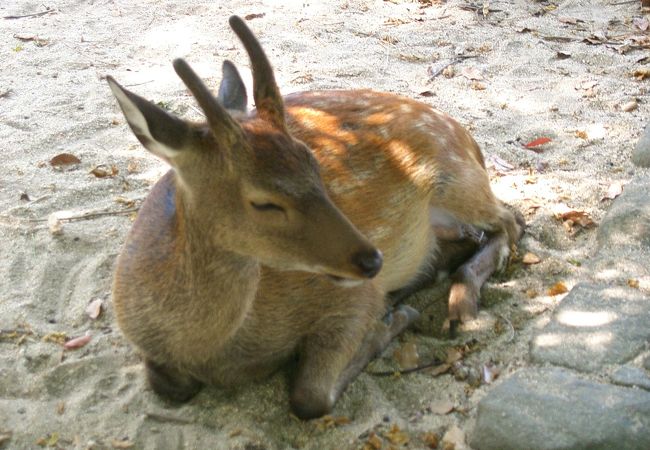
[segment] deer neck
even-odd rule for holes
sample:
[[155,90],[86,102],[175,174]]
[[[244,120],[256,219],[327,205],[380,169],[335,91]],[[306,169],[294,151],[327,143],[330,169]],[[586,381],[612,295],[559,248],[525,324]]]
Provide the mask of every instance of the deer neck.
[[180,254],[179,262],[181,267],[180,273],[184,280],[183,284],[189,295],[189,301],[197,304],[200,310],[214,308],[214,312],[225,325],[235,326],[241,322],[252,305],[257,291],[260,278],[260,263],[254,258],[236,253],[225,248],[210,235],[210,228],[203,215],[186,200],[181,192],[176,191],[177,236],[181,237],[177,250]]

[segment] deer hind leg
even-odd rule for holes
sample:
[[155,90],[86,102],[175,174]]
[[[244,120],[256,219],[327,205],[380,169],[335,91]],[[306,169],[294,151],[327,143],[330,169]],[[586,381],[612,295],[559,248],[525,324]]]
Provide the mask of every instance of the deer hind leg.
[[[293,384],[290,401],[292,409],[296,415],[302,419],[309,419],[319,417],[330,412],[342,392],[375,357],[384,350],[391,340],[403,331],[418,318],[419,313],[408,306],[400,305],[394,312],[387,315],[383,321],[376,321],[365,335],[358,335],[356,339],[341,339],[341,335],[348,334],[338,329],[328,335],[310,337],[301,350],[298,372]],[[339,335],[337,339],[333,339],[335,334]],[[351,345],[354,340],[358,345]]]
[[[495,227],[497,231],[490,233],[487,239],[473,255],[468,260],[455,270],[451,276],[452,284],[450,291],[448,303],[448,323],[450,334],[453,336],[459,323],[475,318],[477,314],[481,287],[492,274],[501,270],[505,267],[512,247],[519,239],[523,233],[524,225],[523,217],[519,214],[512,213],[502,206],[499,215],[502,225]],[[447,251],[442,244],[441,249],[441,254]]]
[[146,375],[149,383],[156,394],[175,403],[182,403],[188,401],[197,394],[203,386],[202,383],[191,376],[179,370],[168,365],[155,363],[149,359],[145,360]]

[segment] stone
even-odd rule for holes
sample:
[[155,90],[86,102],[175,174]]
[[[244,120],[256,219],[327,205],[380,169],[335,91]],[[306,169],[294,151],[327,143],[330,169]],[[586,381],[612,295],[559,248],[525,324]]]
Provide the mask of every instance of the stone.
[[611,377],[613,383],[624,386],[632,387],[636,387],[650,391],[650,378],[643,369],[638,368],[631,366],[622,366],[613,373]]
[[546,368],[542,369],[528,368],[515,373],[486,395],[478,405],[477,422],[470,439],[470,447],[477,450],[564,449],[580,450],[615,449],[640,450],[650,448],[650,392],[598,383],[581,378],[564,369],[556,368]]
[[559,305],[549,323],[535,335],[531,343],[530,354],[534,362],[555,364],[585,372],[599,371],[605,364],[621,364],[631,359],[642,352],[650,339],[650,298],[640,290],[628,287],[582,283],[575,286]]
[[638,166],[643,167],[650,167],[650,123],[646,125],[645,129],[638,142],[634,150],[631,158],[633,163]]
[[625,186],[623,192],[614,202],[599,226],[597,236],[599,252],[605,251],[623,246],[634,247],[643,246],[650,249],[650,181],[637,177]]

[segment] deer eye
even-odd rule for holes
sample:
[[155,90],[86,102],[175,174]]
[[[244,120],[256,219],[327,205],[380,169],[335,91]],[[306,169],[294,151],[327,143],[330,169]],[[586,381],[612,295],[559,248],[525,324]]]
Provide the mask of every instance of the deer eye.
[[262,212],[266,212],[273,211],[285,213],[285,209],[282,207],[276,204],[272,203],[262,203],[250,202],[251,206],[256,210]]

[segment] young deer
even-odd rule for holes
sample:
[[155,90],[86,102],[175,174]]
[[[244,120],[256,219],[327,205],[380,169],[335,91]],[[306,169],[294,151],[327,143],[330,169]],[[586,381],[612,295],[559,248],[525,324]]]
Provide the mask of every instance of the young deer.
[[[329,91],[300,93],[281,98],[271,66],[257,40],[241,18],[232,16],[229,23],[245,47],[253,67],[255,113],[245,114],[246,91],[234,66],[226,61],[219,99],[215,99],[184,60],[174,60],[174,68],[204,111],[208,124],[189,123],[174,116],[107,79],[134,134],[146,148],[169,163],[172,169],[156,184],[145,201],[118,260],[113,289],[113,299],[118,322],[125,335],[143,354],[150,384],[157,393],[179,402],[193,397],[204,384],[227,386],[266,376],[296,354],[299,358],[290,393],[291,408],[300,418],[313,418],[328,413],[345,387],[398,334],[418,316],[410,307],[400,306],[386,316],[388,292],[404,292],[458,263],[450,251],[457,245],[467,260],[455,273],[449,308],[452,321],[474,315],[481,286],[489,275],[503,265],[522,230],[512,214],[492,194],[480,149],[459,123],[425,105],[398,96],[367,91]],[[485,231],[486,243],[475,237]]]

